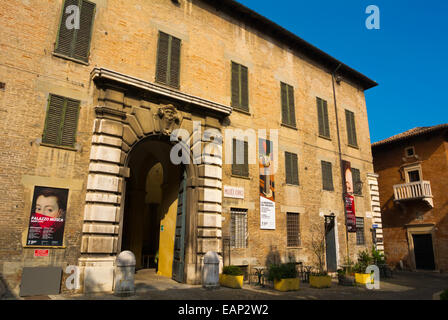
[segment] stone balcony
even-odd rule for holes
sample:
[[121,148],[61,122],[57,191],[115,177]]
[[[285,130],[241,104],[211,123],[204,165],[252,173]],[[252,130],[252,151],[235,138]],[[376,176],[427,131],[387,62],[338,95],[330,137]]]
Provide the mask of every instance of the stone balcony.
[[395,201],[399,201],[399,202],[403,201],[412,200],[421,200],[427,202],[431,207],[434,207],[433,202],[433,197],[431,189],[431,185],[429,181],[420,181],[416,182],[408,183],[396,185],[393,186],[394,190],[394,197]]

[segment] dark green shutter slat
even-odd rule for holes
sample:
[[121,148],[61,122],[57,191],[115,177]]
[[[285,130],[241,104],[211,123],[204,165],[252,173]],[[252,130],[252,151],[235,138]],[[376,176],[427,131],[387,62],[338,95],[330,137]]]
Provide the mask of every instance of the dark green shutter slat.
[[241,89],[241,109],[248,111],[249,100],[248,95],[248,71],[247,67],[243,66],[240,66],[240,75],[241,85],[240,83]]
[[76,133],[78,120],[78,115],[80,102],[75,100],[67,99],[66,107],[64,117],[62,132],[61,141],[61,145],[68,146],[73,146],[75,142]]
[[248,156],[248,142],[245,141],[244,144],[244,164],[242,164],[242,175],[244,176],[248,176],[249,174]]
[[156,81],[166,84],[167,80],[168,64],[168,53],[169,39],[169,35],[162,32],[159,33],[158,50],[157,56],[156,77]]
[[287,152],[285,152],[285,165],[286,183],[289,184],[291,183],[291,164],[291,158],[290,156],[291,154]]
[[46,119],[45,130],[43,138],[43,142],[51,144],[59,144],[60,128],[61,120],[63,112],[64,106],[64,98],[59,96],[54,95],[50,95],[50,99],[47,112]]
[[360,173],[359,169],[353,168],[352,169],[352,175],[354,192],[355,194],[360,195],[362,194],[362,187],[360,183],[361,181]]
[[292,154],[291,158],[292,172],[292,179],[293,177],[292,183],[296,185],[300,184],[299,183],[298,174],[298,161],[297,154]]
[[357,143],[356,128],[354,114],[352,111],[351,116],[351,121],[352,137],[353,140],[352,141],[354,146],[357,146]]
[[353,146],[357,146],[356,129],[354,115],[354,113],[350,111],[346,110],[345,109],[346,117],[347,131],[348,139],[348,143]]
[[318,117],[319,135],[324,136],[325,136],[324,120],[323,107],[322,100],[319,98],[317,98],[317,105]]
[[179,87],[180,69],[180,60],[181,44],[181,40],[176,38],[172,37],[171,45],[170,70],[169,69],[170,74],[170,78],[169,85],[170,85],[174,87]]
[[72,56],[74,40],[75,29],[67,29],[66,25],[66,21],[69,15],[70,14],[66,14],[66,7],[73,5],[78,5],[78,0],[65,0],[61,17],[57,42],[57,47],[55,48],[55,52],[58,53],[69,56]]
[[74,58],[76,58],[87,62],[88,60],[90,45],[92,30],[94,16],[95,10],[95,4],[87,1],[81,1],[80,25],[80,29],[76,30],[76,38],[74,52]]
[[289,123],[288,122],[288,114],[287,95],[287,89],[286,84],[282,83],[281,84],[281,95],[282,113],[282,122],[285,124]]
[[295,116],[295,112],[294,93],[294,89],[293,87],[288,85],[288,100],[289,120],[288,124],[295,127],[296,125]]
[[323,115],[324,131],[324,135],[329,138],[330,138],[329,120],[328,115],[328,111],[327,102],[326,100],[322,100]]
[[231,102],[233,107],[237,107],[238,108],[240,107],[239,102],[239,65],[233,62],[232,61],[231,74]]

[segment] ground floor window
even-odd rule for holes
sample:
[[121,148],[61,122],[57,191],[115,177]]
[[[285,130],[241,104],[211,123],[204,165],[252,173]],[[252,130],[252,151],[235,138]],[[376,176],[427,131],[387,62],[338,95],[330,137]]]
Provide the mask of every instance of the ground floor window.
[[247,227],[247,209],[231,208],[231,234],[230,243],[232,248],[247,248],[247,234],[248,236]]
[[359,217],[357,217],[356,220],[356,244],[359,245],[363,245],[365,244],[364,225],[364,219]]
[[300,228],[299,213],[292,213],[288,212],[287,215],[287,246],[290,247],[296,247],[300,246]]

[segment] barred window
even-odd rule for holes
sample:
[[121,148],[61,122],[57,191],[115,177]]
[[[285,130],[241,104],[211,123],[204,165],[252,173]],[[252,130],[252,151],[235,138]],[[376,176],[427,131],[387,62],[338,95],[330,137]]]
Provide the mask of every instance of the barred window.
[[299,213],[292,213],[288,212],[287,215],[287,246],[290,247],[296,247],[300,246],[301,243],[300,238],[300,224]]
[[364,219],[359,217],[357,217],[356,220],[356,244],[359,245],[363,245],[365,244],[364,225]]
[[231,208],[231,227],[230,225],[231,233],[231,240],[230,238],[232,248],[247,248],[247,209]]

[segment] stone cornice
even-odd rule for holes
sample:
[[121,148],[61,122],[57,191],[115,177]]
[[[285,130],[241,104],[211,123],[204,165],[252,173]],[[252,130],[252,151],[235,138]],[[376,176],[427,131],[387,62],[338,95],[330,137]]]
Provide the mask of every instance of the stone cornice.
[[102,68],[94,68],[91,73],[91,80],[110,80],[129,86],[137,88],[153,93],[184,102],[222,114],[224,116],[230,115],[232,111],[232,107],[214,102],[184,93],[170,88],[143,80],[108,69]]

